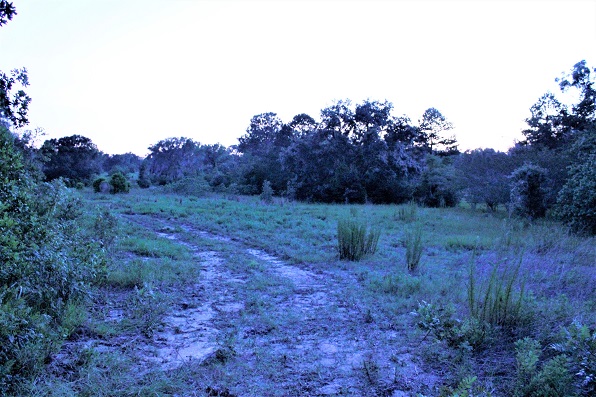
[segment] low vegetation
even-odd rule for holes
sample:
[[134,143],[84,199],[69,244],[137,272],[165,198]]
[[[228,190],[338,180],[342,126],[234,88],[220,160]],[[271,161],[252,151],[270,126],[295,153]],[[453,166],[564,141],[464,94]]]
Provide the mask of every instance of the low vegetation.
[[[332,279],[353,277],[341,290],[343,298],[357,303],[363,317],[355,322],[361,327],[398,327],[401,346],[419,359],[425,371],[442,373],[440,383],[431,389],[416,389],[425,395],[455,395],[467,389],[468,394],[539,396],[551,390],[585,397],[593,391],[594,359],[594,266],[593,239],[566,235],[557,223],[545,222],[535,226],[524,226],[524,222],[509,219],[506,212],[487,212],[463,208],[443,209],[417,208],[417,224],[396,218],[397,206],[286,204],[263,205],[260,197],[218,197],[190,198],[157,191],[135,190],[131,196],[85,196],[92,205],[108,208],[126,230],[127,238],[120,237],[113,249],[115,259],[109,267],[103,294],[123,294],[129,313],[123,322],[109,327],[91,313],[75,324],[105,335],[140,335],[148,339],[160,332],[171,301],[186,300],[182,292],[185,281],[199,276],[187,247],[174,240],[163,239],[146,230],[151,225],[160,233],[184,233],[191,228],[226,237],[284,258],[291,263],[328,272]],[[228,267],[247,275],[246,294],[241,300],[252,322],[247,331],[259,335],[278,335],[293,322],[291,312],[279,312],[264,295],[292,296],[287,284],[267,274],[268,266],[243,257],[231,243],[211,241],[206,248],[231,255]],[[202,389],[254,394],[233,384],[234,377],[246,377],[236,356],[250,348],[231,334],[220,349],[221,361],[214,367],[201,367]],[[362,365],[362,380],[378,392],[392,386],[399,390],[400,383],[392,383],[382,374],[393,365],[389,359],[395,350],[390,344],[380,346],[385,355],[366,358]],[[406,257],[407,244],[397,243],[413,225],[423,235],[424,265],[416,271],[395,265]],[[377,249],[355,261],[345,262],[338,257],[339,224],[347,234],[356,232],[361,249],[377,237]],[[109,387],[125,387],[130,391],[144,389],[164,392],[164,378],[137,378],[122,378]],[[165,375],[177,394],[199,385],[185,381],[186,368]],[[259,371],[277,371],[272,357],[262,351],[266,359]],[[261,384],[259,393],[275,395],[276,381]],[[224,382],[216,376],[218,366],[226,367],[231,378]],[[127,355],[108,358],[124,361],[117,365],[133,365]],[[97,360],[88,363],[85,371],[99,372]],[[70,388],[77,391],[76,383],[53,379]],[[364,389],[356,388],[351,392],[362,396]],[[236,329],[243,322],[224,326]],[[471,244],[452,244],[468,240]],[[380,235],[370,230],[384,230]]]

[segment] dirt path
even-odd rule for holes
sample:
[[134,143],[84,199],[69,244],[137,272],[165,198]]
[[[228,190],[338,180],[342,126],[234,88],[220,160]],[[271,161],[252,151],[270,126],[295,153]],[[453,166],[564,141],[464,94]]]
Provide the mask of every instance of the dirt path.
[[406,396],[431,392],[438,381],[436,377],[422,371],[399,329],[391,329],[376,322],[359,297],[361,287],[350,272],[329,272],[290,264],[262,250],[224,236],[213,235],[188,224],[134,214],[129,220],[190,249],[196,258],[201,271],[199,279],[187,281],[179,299],[170,306],[162,320],[163,325],[149,338],[140,338],[133,346],[143,369],[175,370],[184,365],[203,366],[202,380],[208,387],[208,395],[252,396],[267,395],[294,396],[328,395],[389,396]]

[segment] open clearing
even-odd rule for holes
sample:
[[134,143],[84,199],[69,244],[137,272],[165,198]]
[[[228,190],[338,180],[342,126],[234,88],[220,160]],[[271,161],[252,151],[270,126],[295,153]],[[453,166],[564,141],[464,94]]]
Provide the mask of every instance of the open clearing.
[[[54,358],[49,367],[55,377],[80,395],[260,396],[424,396],[447,395],[465,376],[479,376],[478,389],[504,396],[515,367],[511,344],[518,335],[555,332],[578,316],[593,322],[595,273],[592,241],[580,240],[558,242],[545,234],[538,242],[531,230],[509,228],[510,236],[495,228],[506,221],[487,214],[418,209],[417,217],[425,227],[423,266],[416,273],[408,273],[404,260],[403,232],[411,226],[399,219],[397,207],[280,205],[269,206],[219,199],[186,200],[175,196],[137,196],[133,199],[93,198],[100,207],[107,208],[120,219],[120,236],[107,284],[99,290],[88,318]],[[506,237],[525,245],[524,272],[534,267],[535,271],[524,279],[535,295],[527,325],[516,334],[493,338],[482,348],[450,348],[433,333],[418,328],[420,305],[429,302],[459,318],[464,318],[468,264],[477,257],[480,264],[502,261],[517,251],[502,248]],[[383,230],[377,254],[360,262],[337,261],[335,249],[338,217],[365,218]],[[491,268],[479,266],[479,277]],[[553,274],[560,289],[554,292]],[[478,220],[493,224],[479,227]],[[571,252],[561,244],[573,245]]]

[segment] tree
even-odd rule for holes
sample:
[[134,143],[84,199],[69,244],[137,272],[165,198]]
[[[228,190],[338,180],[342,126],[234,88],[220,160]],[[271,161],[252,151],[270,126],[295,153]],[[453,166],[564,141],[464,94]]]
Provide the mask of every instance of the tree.
[[495,211],[500,204],[508,204],[510,192],[508,176],[514,171],[514,165],[512,159],[505,153],[496,151],[492,149],[477,149],[472,151],[468,151],[461,154],[455,160],[454,165],[458,172],[458,176],[464,195],[468,202],[474,206],[479,203],[484,203],[490,210]]
[[43,171],[48,181],[60,178],[65,178],[72,187],[78,182],[87,183],[93,175],[100,173],[100,165],[101,153],[93,142],[89,138],[79,135],[72,135],[72,136],[55,139],[46,140],[40,149],[44,162]]
[[571,230],[575,232],[596,235],[596,127],[592,127],[586,134],[576,141],[571,151],[577,161],[569,167],[569,178],[559,193],[557,201],[556,212],[562,221],[570,226]]
[[[567,125],[572,128],[578,130],[584,130],[590,126],[596,119],[596,89],[594,89],[595,78],[596,72],[596,68],[591,69],[587,65],[585,59],[575,64],[571,72],[556,80],[559,84],[561,90],[565,92],[574,87],[579,92],[579,102],[573,105],[571,114],[565,120]],[[590,74],[593,70],[594,75]]]
[[352,105],[350,100],[341,100],[328,107],[321,110],[321,123],[320,128],[326,131],[330,136],[334,137],[338,135],[343,135],[347,137],[351,136],[354,130],[355,126],[354,113],[352,109]]
[[297,115],[293,117],[292,121],[288,125],[292,131],[293,137],[301,137],[310,133],[314,131],[318,127],[316,121],[310,116],[306,114],[302,113]]
[[521,216],[525,216],[534,219],[544,217],[547,209],[546,202],[546,190],[543,188],[546,180],[546,170],[528,162],[514,171],[510,177],[511,181],[511,198],[512,210]]
[[253,116],[247,129],[246,134],[239,139],[238,150],[243,153],[260,154],[265,154],[270,152],[275,146],[279,147],[283,146],[286,141],[281,134],[283,124],[280,118],[274,113],[270,112]]
[[521,144],[550,149],[556,149],[566,144],[569,138],[571,129],[566,122],[568,120],[567,107],[560,103],[552,93],[547,93],[540,98],[530,109],[531,117],[525,120],[529,128],[521,131],[526,138]]
[[0,26],[4,25],[16,15],[17,15],[16,10],[11,2],[9,2],[5,0],[1,0],[0,3]]
[[447,155],[459,153],[455,137],[445,137],[444,133],[453,129],[453,125],[435,108],[428,108],[423,114],[422,118],[419,122],[418,130],[419,134],[416,139],[417,143],[427,150],[430,154]]
[[290,145],[293,139],[293,130],[288,126],[284,125],[282,121],[275,113],[270,112],[253,116],[247,129],[246,134],[239,139],[238,149],[243,155],[241,160],[243,171],[243,184],[246,188],[246,193],[260,193],[265,180],[269,180],[274,191],[282,191],[287,183],[287,177],[281,171],[280,154],[282,150]]
[[162,140],[148,148],[150,152],[146,159],[147,165],[146,171],[151,181],[160,185],[164,185],[175,181],[185,176],[197,174],[201,172],[201,168],[202,158],[199,150],[200,144],[189,138],[182,137],[178,138],[169,138]]
[[414,195],[417,201],[423,205],[429,207],[454,207],[458,202],[456,178],[456,174],[450,158],[441,157],[434,155],[430,155],[426,157],[426,168],[422,171],[415,189]]
[[132,153],[127,153],[123,154],[109,155],[104,155],[102,161],[102,167],[103,171],[111,175],[117,172],[120,172],[124,174],[135,173],[139,171],[140,165],[142,161],[140,157]]

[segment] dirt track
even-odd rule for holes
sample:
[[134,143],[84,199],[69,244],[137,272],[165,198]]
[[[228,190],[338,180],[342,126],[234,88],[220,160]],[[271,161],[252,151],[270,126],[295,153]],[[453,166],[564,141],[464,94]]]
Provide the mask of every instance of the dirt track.
[[[149,373],[154,370],[174,371],[184,366],[199,366],[205,370],[200,371],[207,395],[250,396],[270,395],[291,396],[332,395],[408,396],[420,393],[433,395],[438,378],[423,371],[419,360],[411,354],[415,342],[408,342],[401,326],[376,320],[360,297],[362,288],[355,275],[346,270],[331,272],[288,263],[264,251],[227,237],[214,235],[175,220],[163,220],[143,215],[128,215],[127,219],[191,250],[201,271],[198,280],[185,280],[183,291],[177,291],[174,303],[169,306],[159,328],[149,337],[138,337],[127,351],[135,356],[139,373]],[[125,341],[86,341],[98,349],[111,349]]]

